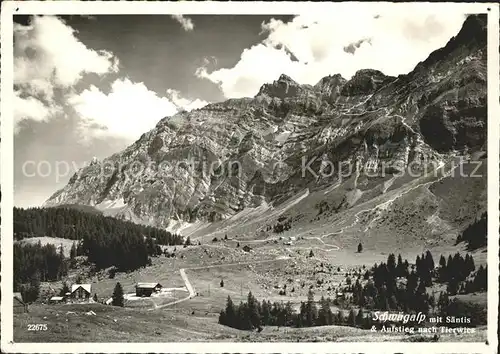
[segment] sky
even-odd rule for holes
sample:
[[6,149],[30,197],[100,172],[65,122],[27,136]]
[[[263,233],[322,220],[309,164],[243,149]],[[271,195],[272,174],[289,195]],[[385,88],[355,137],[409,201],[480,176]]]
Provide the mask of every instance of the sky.
[[291,16],[277,15],[177,15],[38,16],[32,17],[14,16],[14,118],[15,122],[14,155],[15,205],[21,207],[39,206],[57,190],[65,185],[74,172],[95,158],[102,159],[125,148],[155,126],[158,121],[179,111],[200,108],[209,103],[227,99],[254,96],[262,85],[276,80],[281,74],[286,74],[301,84],[314,84],[325,76],[339,73],[348,80],[357,70],[371,68],[394,76],[407,73],[433,51],[445,45],[460,29],[465,19],[464,14],[451,12],[444,14],[420,13],[413,10],[387,13],[362,12]]

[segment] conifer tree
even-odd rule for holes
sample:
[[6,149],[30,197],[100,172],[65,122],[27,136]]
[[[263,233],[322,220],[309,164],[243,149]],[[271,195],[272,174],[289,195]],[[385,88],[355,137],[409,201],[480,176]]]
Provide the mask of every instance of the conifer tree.
[[70,259],[73,261],[75,258],[77,254],[76,244],[77,243],[73,242],[70,252]]
[[435,267],[434,261],[431,253],[428,249],[426,252],[425,259],[427,266],[430,271],[433,271]]
[[121,282],[117,282],[114,289],[112,297],[112,305],[114,306],[118,306],[123,307],[124,305],[124,296],[123,289],[120,283]]
[[422,263],[421,259],[419,255],[418,254],[416,260],[415,264],[416,268],[416,273],[419,278],[420,278],[422,270]]
[[407,277],[409,273],[409,264],[408,260],[405,260],[404,263],[404,276]]
[[352,326],[355,327],[356,325],[356,315],[354,311],[355,310],[351,308],[348,315],[347,322],[348,326]]
[[329,304],[327,300],[326,300],[323,295],[320,300],[320,308],[318,312],[318,316],[317,323],[319,325],[331,325],[333,322],[333,315]]
[[352,292],[353,294],[353,301],[354,303],[360,305],[358,306],[363,306],[364,304],[363,289],[359,281],[359,279],[358,278],[353,286]]
[[398,254],[397,264],[396,269],[396,273],[398,277],[403,277],[404,275],[404,265],[402,259],[401,254]]
[[446,266],[446,260],[444,256],[442,254],[439,261],[439,267],[441,268],[445,268]]
[[249,292],[247,298],[247,317],[249,322],[251,326],[250,329],[257,328],[261,327],[260,326],[260,318],[258,310],[258,305],[257,301],[251,292]]
[[37,271],[35,271],[31,278],[28,286],[26,287],[24,292],[22,291],[22,295],[24,300],[29,303],[34,302],[38,299],[40,292],[40,273]]
[[447,259],[446,270],[447,270],[445,276],[444,281],[448,281],[449,280],[449,276],[453,273],[453,271],[450,271],[454,269],[454,264],[453,259],[451,255],[449,255]]
[[310,289],[308,293],[307,301],[305,309],[306,313],[305,324],[307,326],[313,326],[317,319],[318,313],[318,311],[316,305],[314,301],[314,294],[312,290]]
[[475,291],[487,290],[487,266],[485,267],[484,268],[481,264],[478,270],[475,275],[473,282],[473,287]]
[[60,244],[59,253],[59,271],[58,278],[60,279],[65,275],[67,274],[67,268],[66,266],[62,243]]
[[336,315],[335,318],[335,324],[339,325],[343,325],[345,322],[345,318],[343,314],[342,310],[339,310]]
[[443,314],[446,310],[448,306],[449,302],[449,297],[447,293],[445,292],[441,292],[438,299],[438,303],[437,305],[441,314]]
[[447,277],[447,264],[446,259],[442,254],[439,261],[439,270],[438,268],[439,279],[440,281],[444,281]]
[[228,294],[225,311],[226,321],[227,322],[222,324],[224,324],[233,327],[235,327],[236,321],[236,313],[234,304],[230,296]]
[[66,293],[70,292],[70,289],[67,283],[68,282],[63,282],[62,287],[59,293],[59,296],[65,296],[66,294]]
[[396,262],[395,255],[391,253],[388,257],[387,264],[387,266],[389,273],[395,275],[396,266]]
[[466,266],[465,266],[467,271],[467,275],[475,271],[475,264],[472,256],[467,255],[466,258]]
[[358,327],[362,327],[364,320],[363,312],[363,308],[360,308],[356,316],[356,318],[355,322]]
[[262,303],[260,315],[261,319],[262,325],[270,325],[271,323],[271,306],[270,302],[263,300]]
[[459,287],[459,282],[457,278],[455,277],[453,277],[449,279],[447,289],[447,293],[451,295],[455,295],[458,293]]
[[292,305],[290,301],[288,301],[285,305],[285,307],[283,311],[283,323],[288,326],[292,324],[294,320],[294,311]]

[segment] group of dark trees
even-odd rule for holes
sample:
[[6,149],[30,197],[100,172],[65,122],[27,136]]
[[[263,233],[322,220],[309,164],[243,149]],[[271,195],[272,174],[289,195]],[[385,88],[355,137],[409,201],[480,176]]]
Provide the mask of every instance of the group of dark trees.
[[250,291],[247,297],[247,302],[242,302],[238,305],[234,305],[232,299],[228,296],[225,310],[221,310],[219,317],[219,323],[238,329],[251,330],[257,328],[261,329],[261,303],[255,298]]
[[469,250],[474,250],[481,247],[487,246],[487,213],[485,212],[471,224],[460,234],[457,237],[457,244],[461,242],[466,242]]
[[[387,310],[394,309],[406,311],[411,311],[411,310],[427,312],[428,306],[432,302],[425,290],[425,285],[430,281],[429,270],[432,263],[432,256],[428,253],[423,259],[418,258],[418,269],[410,271],[408,261],[403,261],[400,255],[397,260],[394,254],[390,254],[388,258],[387,263],[375,264],[372,269],[367,271],[364,278],[368,280],[364,286],[361,285],[359,278],[346,290],[352,290],[352,302],[359,306],[370,309],[376,309]],[[407,279],[406,284],[397,281],[401,276]]]
[[467,280],[464,282],[458,292],[464,293],[468,293],[482,291],[487,291],[487,279],[488,275],[487,265],[485,268],[481,265],[471,280]]
[[347,317],[341,309],[334,314],[331,309],[332,302],[330,298],[326,299],[322,296],[319,302],[319,308],[315,301],[313,291],[309,290],[307,301],[301,303],[299,312],[294,318],[293,324],[297,327],[306,327],[330,325],[345,325],[357,327],[369,328],[372,322],[372,318],[369,316],[364,317],[364,312],[362,308],[356,311],[352,307],[347,315]]
[[[428,251],[421,255],[417,256],[415,264],[411,265],[398,254],[397,260],[394,254],[389,255],[386,263],[376,264],[364,274],[364,285],[361,284],[361,273],[353,284],[352,280],[344,290],[352,293],[351,303],[360,308],[356,310],[351,307],[347,317],[342,310],[332,313],[331,306],[336,300],[321,298],[318,304],[314,301],[314,295],[310,289],[307,301],[301,303],[299,312],[295,312],[289,302],[285,304],[277,302],[259,301],[249,292],[246,302],[235,305],[230,297],[228,297],[225,309],[221,311],[218,323],[244,330],[260,329],[263,325],[305,327],[328,325],[344,325],[365,328],[381,324],[373,322],[372,310],[390,310],[411,313],[417,312],[438,314],[442,316],[470,317],[472,326],[486,324],[486,313],[483,305],[469,304],[456,298],[450,299],[450,295],[455,295],[450,290],[450,282],[459,281],[461,293],[486,290],[487,268],[480,267],[476,272],[473,257],[468,254],[464,257],[459,254],[446,258],[441,255],[438,267],[435,263],[431,253]],[[436,297],[426,290],[434,282],[448,282],[448,292],[442,292]]]
[[436,298],[427,292],[426,288],[432,285],[433,281],[448,284],[448,292],[451,296],[460,293],[467,293],[486,289],[487,268],[480,267],[476,272],[473,257],[468,254],[464,257],[458,253],[453,256],[449,256],[447,262],[444,256],[440,257],[439,266],[436,267],[431,253],[428,251],[424,254],[417,256],[415,263],[411,268],[407,260],[403,261],[401,255],[396,258],[394,254],[389,255],[386,263],[376,264],[364,274],[364,279],[368,281],[362,286],[359,277],[354,284],[348,286],[345,290],[352,291],[352,302],[358,306],[370,309],[414,311],[427,313],[436,307]]
[[458,293],[468,293],[477,291],[486,290],[487,284],[487,269],[481,265],[476,273],[475,271],[476,267],[472,256],[468,254],[464,257],[457,252],[453,257],[450,254],[447,259],[442,255],[439,261],[439,266],[437,270],[437,281],[448,284],[447,290],[450,295],[454,295]]
[[71,252],[72,258],[77,255],[84,255],[99,269],[115,266],[120,271],[129,271],[150,264],[149,256],[157,256],[162,254],[161,244],[168,245],[183,245],[182,237],[163,230],[109,217],[105,217],[100,214],[84,212],[70,208],[42,208],[22,209],[14,208],[14,231],[16,239],[39,236],[48,236],[72,239],[76,242]]
[[[247,301],[236,305],[228,295],[225,309],[220,312],[219,323],[224,325],[243,330],[252,330],[256,329],[260,332],[263,326],[314,327],[312,326],[338,325],[356,327],[366,329],[370,329],[373,325],[378,326],[396,324],[396,322],[378,322],[374,320],[372,313],[361,308],[357,309],[351,308],[347,314],[339,309],[335,314],[331,309],[331,299],[320,298],[318,305],[314,299],[314,294],[310,290],[307,301],[301,303],[299,312],[294,311],[291,303],[273,302],[264,300],[258,301],[250,291],[247,297]],[[435,312],[444,317],[449,316],[459,317],[464,316],[471,319],[470,326],[485,325],[487,314],[483,306],[475,304],[470,304],[457,299],[450,299],[447,293],[441,292],[435,306]],[[460,322],[454,325],[460,326]],[[452,327],[453,324],[446,324]]]
[[261,330],[263,326],[307,327],[329,325],[347,325],[366,328],[370,328],[372,321],[371,316],[365,316],[362,309],[357,311],[353,309],[350,310],[347,316],[341,310],[334,314],[331,309],[331,305],[330,300],[322,297],[319,303],[319,310],[314,298],[314,294],[310,290],[307,301],[301,303],[299,312],[295,311],[290,302],[285,303],[277,302],[272,303],[266,300],[258,301],[251,292],[248,294],[246,302],[242,302],[238,305],[235,305],[230,296],[228,296],[225,309],[220,312],[219,319],[219,323],[225,325],[235,328],[245,330],[251,330],[256,329]]
[[[278,234],[291,229],[291,219],[287,218],[283,216],[281,216],[278,218],[278,222],[274,225],[272,226],[272,230],[273,232]],[[268,230],[270,227],[271,226],[268,226]]]
[[129,233],[146,237],[150,237],[155,240],[158,245],[181,245],[184,239],[179,235],[171,233],[165,230],[149,226],[135,224],[129,221],[125,221],[110,217],[106,217],[99,213],[95,212],[87,212],[69,207],[65,208],[59,207],[57,208],[32,208],[26,209],[18,208],[14,208],[14,233],[17,240],[25,238],[47,236],[76,240],[80,240],[87,234],[101,231],[105,231],[112,234],[117,233],[126,228]]
[[39,294],[40,282],[58,280],[67,274],[68,268],[68,263],[63,254],[62,245],[58,253],[54,245],[48,244],[43,246],[40,242],[33,244],[24,244],[14,243],[13,248],[14,262],[13,283],[15,291],[22,293],[23,299],[27,302],[32,302],[36,300]]
[[149,255],[156,256],[156,247],[152,244],[148,244],[141,235],[136,235],[129,233],[124,229],[118,234],[109,234],[105,232],[92,233],[87,234],[83,237],[82,244],[83,253],[88,257],[88,260],[96,265],[97,269],[103,269],[109,267],[114,266],[121,271],[130,271],[148,265]]

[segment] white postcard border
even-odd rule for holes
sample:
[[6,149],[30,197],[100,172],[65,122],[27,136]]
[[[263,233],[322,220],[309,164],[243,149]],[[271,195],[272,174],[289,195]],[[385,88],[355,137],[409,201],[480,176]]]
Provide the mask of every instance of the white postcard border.
[[[494,3],[368,3],[354,2],[350,3],[272,2],[193,2],[189,1],[169,2],[152,2],[136,1],[128,2],[100,1],[90,2],[68,1],[7,1],[2,3],[1,20],[1,146],[1,185],[2,189],[1,226],[1,247],[4,251],[1,257],[2,272],[1,281],[1,347],[3,352],[21,353],[98,352],[118,353],[123,352],[145,353],[150,352],[196,353],[246,352],[269,353],[281,352],[306,353],[354,351],[420,353],[424,351],[444,353],[494,353],[498,345],[497,331],[498,323],[498,291],[499,211],[499,119],[500,115],[499,98],[499,5]],[[443,343],[362,342],[352,343],[246,343],[242,342],[202,343],[13,343],[12,255],[13,231],[13,137],[14,126],[13,118],[13,14],[32,14],[46,15],[85,14],[89,15],[108,14],[294,14],[329,11],[354,11],[361,8],[390,9],[403,6],[445,13],[450,8],[462,10],[466,13],[488,13],[488,19],[488,190],[488,296],[488,343],[449,342]]]

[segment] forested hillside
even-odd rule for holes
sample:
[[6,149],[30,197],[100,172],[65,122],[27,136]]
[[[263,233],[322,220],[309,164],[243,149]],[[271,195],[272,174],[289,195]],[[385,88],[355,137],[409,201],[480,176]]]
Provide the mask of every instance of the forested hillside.
[[26,238],[47,236],[74,240],[70,258],[65,258],[61,247],[59,251],[54,244],[43,245],[39,242],[34,244],[15,242],[14,247],[14,289],[23,293],[27,301],[34,301],[38,295],[38,289],[40,281],[51,281],[58,280],[65,276],[73,263],[74,257],[83,256],[98,270],[114,266],[119,271],[130,271],[147,265],[151,262],[149,258],[163,254],[160,245],[179,245],[183,243],[183,238],[179,235],[168,232],[157,228],[134,224],[134,223],[83,211],[72,208],[40,208],[24,209],[14,208],[14,237],[17,242]]
[[487,246],[487,213],[484,213],[479,217],[465,229],[462,233],[458,235],[457,239],[457,243],[466,242],[469,250],[474,250],[478,248]]
[[34,208],[26,209],[14,208],[14,235],[16,240],[20,240],[24,238],[45,236],[63,238],[75,240],[81,240],[86,236],[102,235],[105,239],[117,236],[122,237],[126,235],[129,237],[141,236],[154,238],[159,245],[178,245],[183,243],[182,237],[159,228],[135,224],[129,221],[125,221],[114,218],[108,217],[95,213],[85,212],[72,207],[60,207],[56,208]]

